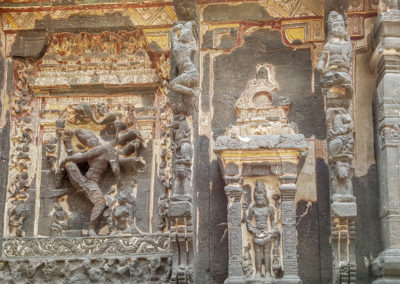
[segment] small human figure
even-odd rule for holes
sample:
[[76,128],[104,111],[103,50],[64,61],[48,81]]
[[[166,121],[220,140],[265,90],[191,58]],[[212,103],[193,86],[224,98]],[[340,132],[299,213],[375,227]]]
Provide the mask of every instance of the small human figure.
[[[255,260],[256,278],[264,277],[262,270],[262,265],[264,261],[266,275],[264,276],[268,279],[271,278],[271,258],[270,256],[272,239],[276,237],[277,231],[274,215],[275,213],[273,207],[269,206],[269,201],[266,195],[266,190],[262,181],[257,181],[253,196],[255,204],[249,209],[249,213],[247,217],[246,223],[248,231],[253,235],[253,241],[255,253]],[[271,222],[271,230],[268,225],[268,220]],[[255,219],[255,226],[253,223],[253,216]]]
[[198,51],[197,41],[194,35],[195,29],[195,23],[191,21],[183,23],[178,23],[173,27],[171,32],[172,46],[171,50],[172,54],[172,59],[176,66],[176,76],[170,83],[170,90],[182,95],[192,97],[196,96],[195,88],[197,88],[199,84],[199,74],[194,63],[194,59],[195,55]]
[[116,199],[118,203],[113,209],[113,221],[115,229],[115,232],[128,233],[130,234],[139,233],[135,226],[134,222],[135,212],[136,203],[134,198],[128,190],[122,190],[117,193]]
[[26,220],[27,216],[27,209],[22,201],[17,200],[13,202],[14,208],[13,208],[8,212],[9,216],[9,227],[10,235],[16,237],[22,237],[23,235],[23,229],[24,221]]
[[171,145],[173,157],[172,164],[173,162],[172,190],[171,201],[192,201],[190,184],[193,149],[191,144],[190,129],[189,125],[184,115],[180,114],[181,115],[175,115],[173,120],[171,129],[172,137]]
[[64,236],[64,230],[65,232],[68,228],[68,214],[63,208],[61,204],[60,204],[57,199],[54,203],[54,206],[55,210],[53,214],[53,221],[50,227],[52,237],[60,237]]

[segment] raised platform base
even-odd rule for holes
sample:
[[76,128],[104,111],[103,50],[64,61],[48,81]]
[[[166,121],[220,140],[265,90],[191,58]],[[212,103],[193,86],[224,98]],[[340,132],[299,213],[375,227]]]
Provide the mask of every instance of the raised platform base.
[[373,276],[377,278],[371,283],[376,284],[389,284],[400,283],[400,249],[388,249],[381,253],[371,264],[371,269]]
[[253,278],[254,279],[246,279],[243,277],[235,277],[227,278],[224,283],[225,284],[237,284],[241,283],[248,284],[295,284],[302,284],[302,280],[299,277],[295,276],[287,276],[289,277],[285,277],[278,279],[269,279],[261,278],[257,279]]
[[242,276],[238,277],[231,277],[227,278],[224,282],[224,284],[241,284],[245,283],[245,278]]
[[302,284],[302,280],[297,276],[287,276],[280,279],[274,279],[273,283],[280,284]]

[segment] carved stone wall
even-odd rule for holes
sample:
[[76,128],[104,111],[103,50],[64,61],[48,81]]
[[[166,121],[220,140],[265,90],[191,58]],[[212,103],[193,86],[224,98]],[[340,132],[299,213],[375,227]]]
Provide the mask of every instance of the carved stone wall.
[[[241,1],[209,0],[140,1],[92,0],[2,0],[0,7],[0,283],[253,283],[384,283],[397,277],[397,146],[399,142],[398,101],[398,1],[268,0]],[[371,109],[373,92],[376,97]]]

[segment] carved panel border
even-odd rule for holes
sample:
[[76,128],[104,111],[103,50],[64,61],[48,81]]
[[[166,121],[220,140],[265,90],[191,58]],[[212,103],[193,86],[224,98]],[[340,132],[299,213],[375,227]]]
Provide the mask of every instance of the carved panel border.
[[6,257],[23,257],[64,256],[82,256],[90,254],[91,256],[96,255],[134,254],[147,253],[166,253],[170,251],[170,242],[169,238],[164,236],[149,235],[147,236],[111,237],[83,238],[59,238],[51,239],[29,238],[5,239],[3,243],[3,251],[2,255]]

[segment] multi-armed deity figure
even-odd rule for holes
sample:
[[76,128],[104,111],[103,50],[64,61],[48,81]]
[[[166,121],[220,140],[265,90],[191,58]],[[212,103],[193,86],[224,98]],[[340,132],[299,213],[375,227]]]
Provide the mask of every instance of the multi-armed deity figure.
[[350,38],[347,33],[343,16],[335,11],[330,11],[327,23],[328,25],[328,40],[323,49],[322,55],[317,67],[317,70],[322,73],[321,82],[324,92],[328,91],[332,86],[346,88],[348,94],[352,95],[352,79],[350,73],[352,61],[352,46]]
[[[279,238],[280,234],[276,227],[274,214],[275,214],[274,208],[269,205],[269,201],[267,197],[265,187],[262,181],[257,181],[253,196],[255,204],[249,209],[249,213],[247,217],[246,223],[248,231],[253,235],[253,240],[255,255],[255,260],[256,278],[264,277],[262,270],[262,264],[265,263],[265,276],[267,279],[271,278],[271,248],[272,240],[274,240],[274,262],[277,261],[278,255],[277,256],[278,250]],[[255,224],[253,224],[253,215],[255,220]],[[270,228],[268,223],[270,223]]]
[[195,54],[198,52],[198,48],[196,39],[194,35],[196,34],[196,27],[195,22],[189,21],[176,24],[172,29],[171,33],[172,43],[172,49],[171,47],[173,61],[175,64],[175,70],[176,76],[170,83],[170,90],[182,95],[192,97],[196,96],[196,89],[199,84],[199,74],[194,63]]
[[[107,206],[106,200],[100,187],[99,183],[104,176],[109,165],[114,175],[118,186],[120,185],[121,172],[120,165],[127,162],[125,160],[130,158],[120,157],[120,154],[127,155],[132,154],[137,148],[138,139],[141,139],[140,133],[134,130],[129,130],[122,134],[113,142],[102,144],[96,135],[91,131],[83,129],[77,129],[74,133],[81,144],[90,149],[87,151],[69,156],[60,163],[60,168],[65,168],[67,172],[73,188],[84,193],[93,205],[90,216],[89,235],[93,236],[97,235],[95,231]],[[89,166],[88,170],[84,175],[79,168],[77,164],[87,162]],[[117,145],[123,149],[116,149]],[[132,159],[138,158],[134,157]]]

